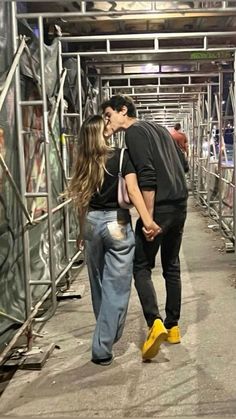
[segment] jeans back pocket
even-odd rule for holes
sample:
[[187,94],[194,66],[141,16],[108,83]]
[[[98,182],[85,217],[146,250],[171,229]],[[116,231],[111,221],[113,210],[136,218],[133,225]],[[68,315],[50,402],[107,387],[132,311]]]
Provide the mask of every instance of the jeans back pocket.
[[125,240],[127,237],[127,225],[125,224],[121,224],[116,221],[110,221],[112,222],[107,222],[107,228],[112,239],[122,241],[120,240]]

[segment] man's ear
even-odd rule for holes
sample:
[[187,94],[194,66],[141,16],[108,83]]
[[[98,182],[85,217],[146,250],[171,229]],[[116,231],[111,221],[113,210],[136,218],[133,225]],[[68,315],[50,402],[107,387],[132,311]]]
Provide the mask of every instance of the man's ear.
[[128,110],[127,106],[124,105],[124,107],[123,105],[121,111],[123,116],[127,115]]

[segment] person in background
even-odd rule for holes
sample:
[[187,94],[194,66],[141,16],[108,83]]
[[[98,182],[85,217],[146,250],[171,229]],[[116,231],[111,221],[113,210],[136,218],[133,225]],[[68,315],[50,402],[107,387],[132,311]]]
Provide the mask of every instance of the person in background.
[[181,131],[181,125],[180,123],[176,123],[174,127],[171,130],[170,128],[170,133],[172,137],[176,142],[180,148],[185,154],[187,158],[189,154],[188,141],[187,137],[185,133]]
[[[87,118],[82,124],[79,137],[77,158],[73,174],[65,194],[73,199],[79,214],[80,234],[77,244],[81,249],[84,243],[91,291],[93,308],[96,319],[96,325],[93,337],[92,348],[92,363],[103,365],[110,365],[113,359],[113,344],[119,340],[123,331],[129,300],[131,286],[135,241],[131,223],[131,218],[128,209],[120,209],[118,203],[118,179],[120,150],[111,148],[104,137],[105,123],[101,115],[94,115]],[[145,229],[145,233],[148,240],[152,241],[161,230],[153,220],[145,205],[143,198],[138,186],[135,170],[131,162],[127,151],[125,151],[122,168],[122,174],[125,179],[130,199],[138,211]]]
[[[153,241],[146,241],[142,231],[143,223],[140,218],[137,222],[135,232],[136,242],[134,264],[134,274],[135,284],[149,330],[147,338],[142,347],[142,354],[143,360],[151,359],[157,355],[161,343],[166,339],[170,343],[179,343],[181,339],[179,323],[181,304],[181,285],[179,253],[182,240],[183,231],[186,215],[188,194],[184,170],[175,144],[167,129],[162,126],[150,121],[136,119],[136,109],[131,97],[116,94],[102,104],[102,109],[107,125],[107,131],[114,132],[125,130],[125,141],[133,164],[137,173],[139,185],[146,205],[149,211],[150,215],[161,228],[161,234],[157,235]],[[152,270],[155,266],[155,258],[160,247],[161,249],[161,263],[166,286],[165,320],[163,321],[158,306],[156,294],[152,280]]]

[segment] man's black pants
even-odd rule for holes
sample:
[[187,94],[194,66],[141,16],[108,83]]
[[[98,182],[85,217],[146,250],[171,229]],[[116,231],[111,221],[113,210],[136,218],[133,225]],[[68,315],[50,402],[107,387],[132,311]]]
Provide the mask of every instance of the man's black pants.
[[180,268],[179,253],[181,245],[184,225],[186,217],[186,206],[166,207],[166,213],[164,207],[155,210],[154,219],[158,225],[162,227],[163,232],[154,239],[154,241],[148,242],[145,237],[142,231],[142,223],[140,219],[137,222],[135,232],[136,242],[134,264],[134,272],[135,286],[137,290],[147,324],[150,328],[156,318],[162,319],[159,310],[156,294],[151,277],[152,270],[155,266],[155,258],[160,246],[161,250],[161,260],[163,276],[165,280],[166,292],[166,303],[165,308],[166,316],[164,323],[167,329],[177,325],[180,317],[181,303],[181,287]]

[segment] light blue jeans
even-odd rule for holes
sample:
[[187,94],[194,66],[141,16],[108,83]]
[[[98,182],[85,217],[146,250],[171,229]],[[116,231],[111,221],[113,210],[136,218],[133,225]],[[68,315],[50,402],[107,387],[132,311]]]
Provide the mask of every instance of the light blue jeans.
[[92,349],[92,358],[95,359],[107,358],[112,356],[112,347],[115,342],[119,340],[122,334],[126,317],[131,287],[135,241],[128,210],[121,210],[114,211],[89,211],[85,221],[84,232],[87,265],[90,283],[93,308],[96,319],[96,325],[93,338]]

